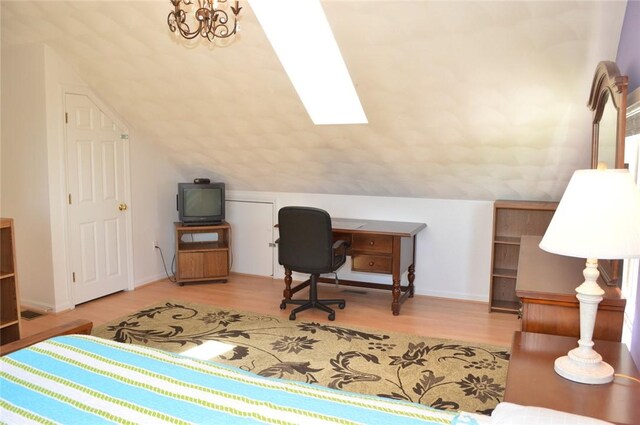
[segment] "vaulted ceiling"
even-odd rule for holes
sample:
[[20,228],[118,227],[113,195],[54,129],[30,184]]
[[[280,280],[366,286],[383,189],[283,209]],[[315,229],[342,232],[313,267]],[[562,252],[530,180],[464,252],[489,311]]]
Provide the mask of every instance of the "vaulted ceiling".
[[[45,42],[76,70],[89,86],[141,136],[166,150],[186,177],[206,176],[227,182],[229,189],[244,190],[467,199],[558,199],[574,169],[589,167],[591,115],[586,105],[594,69],[600,60],[615,60],[626,2],[572,1],[414,1],[338,0],[321,2],[370,123],[363,125],[313,125],[248,4],[242,2],[241,36],[228,46],[186,42],[175,37],[165,24],[170,1],[42,1],[1,1],[2,47]],[[273,7],[282,7],[282,2],[273,0]]]

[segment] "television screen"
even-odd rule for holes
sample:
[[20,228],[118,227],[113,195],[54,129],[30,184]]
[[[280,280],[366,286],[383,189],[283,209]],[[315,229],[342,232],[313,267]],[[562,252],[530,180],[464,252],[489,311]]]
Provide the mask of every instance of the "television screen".
[[187,225],[210,224],[222,222],[225,218],[225,187],[224,183],[178,183],[178,189],[177,204],[180,221]]
[[184,197],[184,216],[189,217],[204,217],[221,215],[221,188],[191,188],[185,190]]

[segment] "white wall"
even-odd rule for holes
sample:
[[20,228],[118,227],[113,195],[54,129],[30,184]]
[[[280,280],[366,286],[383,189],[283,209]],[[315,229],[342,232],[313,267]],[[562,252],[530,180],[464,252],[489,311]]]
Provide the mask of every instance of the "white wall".
[[51,284],[53,269],[52,250],[50,230],[46,116],[45,98],[44,53],[43,45],[3,50],[1,75],[2,95],[1,103],[2,115],[2,137],[1,190],[0,215],[14,218],[16,237],[15,242],[19,290],[22,300],[28,300],[34,304],[50,304],[53,300],[54,289]]
[[[3,216],[13,217],[16,222],[16,245],[21,303],[28,306],[59,311],[73,307],[67,263],[66,232],[66,195],[64,131],[64,91],[77,89],[91,93],[87,84],[49,47],[40,44],[2,50],[2,139],[1,144],[2,156],[0,212]],[[154,241],[173,248],[173,222],[175,218],[175,183],[181,179],[165,150],[159,149],[150,140],[130,129],[131,187],[132,203],[130,207],[133,231],[133,284],[142,284],[162,278],[164,273],[158,253],[152,246]]]
[[[0,213],[16,218],[18,266],[21,300],[24,304],[59,311],[73,306],[69,284],[65,241],[66,221],[64,154],[63,99],[65,89],[76,87],[90,88],[48,46],[36,45],[13,51],[2,50],[2,192]],[[276,210],[285,205],[309,205],[327,209],[333,216],[371,219],[425,222],[428,226],[417,238],[416,290],[419,294],[484,301],[488,299],[491,235],[492,203],[487,201],[472,201],[290,193],[246,192],[228,190],[228,197],[240,200],[267,200],[275,202]],[[174,254],[173,222],[177,219],[175,196],[177,182],[188,180],[178,172],[167,151],[159,149],[154,143],[129,124],[131,169],[133,264],[133,284],[137,286],[165,277],[159,252],[152,247],[155,241],[163,249],[168,267]],[[388,282],[388,277],[369,274],[353,274],[345,267],[340,273],[341,277]],[[234,256],[249,255],[254,247],[240,247],[234,252]],[[276,266],[274,278],[283,278],[282,268]]]
[[[421,222],[427,223],[427,228],[417,235],[416,260],[416,294],[482,301],[488,301],[492,228],[492,201],[472,201],[337,195],[233,191],[228,189],[226,198],[239,200],[274,201],[276,214],[281,207],[289,205],[313,206],[325,209],[334,217]],[[349,272],[348,265],[340,270],[339,276],[343,278],[365,279],[376,282],[389,283],[391,279],[382,275]],[[233,253],[235,258],[245,255],[252,255],[252,247],[240,248]],[[284,275],[281,267],[277,266],[273,278],[282,279]]]
[[162,249],[168,268],[175,252],[174,231],[174,223],[177,219],[176,200],[177,182],[184,180],[179,174],[165,151],[156,147],[153,142],[142,136],[131,132],[131,157],[132,203],[131,207],[133,232],[134,284],[137,286],[166,277],[159,252],[152,247],[155,241]]

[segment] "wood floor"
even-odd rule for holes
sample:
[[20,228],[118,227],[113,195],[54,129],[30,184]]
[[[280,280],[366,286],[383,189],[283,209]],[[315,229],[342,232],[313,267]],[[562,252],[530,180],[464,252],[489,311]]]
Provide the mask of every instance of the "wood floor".
[[[511,343],[513,332],[520,329],[520,322],[514,314],[489,313],[486,303],[442,299],[418,295],[402,304],[399,316],[393,316],[390,309],[391,295],[389,291],[355,288],[323,284],[319,286],[320,298],[344,298],[347,304],[345,310],[336,310],[335,325],[354,326],[467,341],[493,344],[508,347]],[[227,283],[208,283],[179,286],[166,280],[155,282],[128,292],[122,292],[79,305],[75,309],[56,314],[49,314],[35,319],[22,321],[22,336],[25,337],[59,324],[75,319],[87,319],[93,321],[94,326],[122,317],[155,303],[171,300],[187,301],[272,315],[287,320],[292,306],[283,311],[279,309],[284,284],[281,280],[236,274],[231,276]],[[298,314],[298,320],[328,321],[326,313],[314,309]],[[296,294],[295,298],[308,296],[306,290]]]

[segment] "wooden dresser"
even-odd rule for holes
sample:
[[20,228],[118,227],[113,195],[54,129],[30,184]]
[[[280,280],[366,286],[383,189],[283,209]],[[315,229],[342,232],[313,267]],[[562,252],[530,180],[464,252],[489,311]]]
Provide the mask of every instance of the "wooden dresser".
[[[523,235],[521,241],[516,286],[516,294],[522,301],[522,331],[565,336],[580,337],[579,305],[574,289],[584,281],[582,273],[586,260],[552,254],[539,248],[540,236]],[[599,305],[593,337],[595,339],[614,341],[621,341],[623,318],[626,301],[621,295],[619,288],[606,286],[600,279],[599,284],[605,292],[603,300]]]

